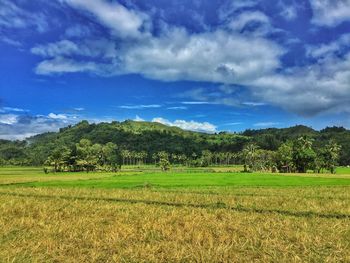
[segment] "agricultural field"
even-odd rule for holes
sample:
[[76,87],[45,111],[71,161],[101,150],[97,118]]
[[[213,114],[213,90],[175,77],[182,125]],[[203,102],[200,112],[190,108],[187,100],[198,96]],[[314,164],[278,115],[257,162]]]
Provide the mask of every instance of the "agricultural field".
[[337,174],[294,174],[242,173],[240,166],[223,167],[189,168],[173,167],[168,173],[151,166],[135,167],[130,166],[117,173],[92,172],[44,174],[42,168],[10,167],[0,168],[0,262],[350,262],[350,169],[345,167],[337,168]]

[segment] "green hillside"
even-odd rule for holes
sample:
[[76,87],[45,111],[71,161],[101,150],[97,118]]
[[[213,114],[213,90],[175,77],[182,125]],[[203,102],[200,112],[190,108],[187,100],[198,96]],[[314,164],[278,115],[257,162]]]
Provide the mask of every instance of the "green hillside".
[[52,150],[58,145],[63,146],[72,147],[82,139],[88,139],[93,143],[104,144],[111,142],[117,145],[120,150],[139,151],[147,151],[149,158],[154,153],[165,151],[169,153],[180,154],[184,154],[187,156],[200,155],[204,149],[213,152],[240,152],[245,145],[250,142],[256,143],[261,149],[270,150],[276,150],[283,142],[302,136],[307,136],[313,139],[315,147],[323,146],[328,140],[332,138],[342,146],[340,162],[343,165],[350,163],[350,131],[340,127],[327,128],[320,131],[301,125],[288,128],[279,129],[275,128],[256,130],[247,130],[241,133],[236,133],[222,132],[214,134],[210,134],[183,130],[177,127],[171,127],[159,123],[149,122],[139,122],[129,120],[122,122],[115,121],[110,123],[89,124],[86,120],[75,125],[62,128],[57,132],[53,132],[37,135],[21,142],[0,141],[0,162],[4,164],[12,163],[19,164],[23,163],[33,165],[41,165],[45,161]]

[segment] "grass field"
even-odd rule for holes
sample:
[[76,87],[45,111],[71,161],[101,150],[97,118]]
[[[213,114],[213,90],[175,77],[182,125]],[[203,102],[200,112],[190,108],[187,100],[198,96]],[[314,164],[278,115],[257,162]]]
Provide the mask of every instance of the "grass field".
[[239,167],[212,167],[208,169],[190,169],[176,168],[164,174],[153,167],[130,167],[119,173],[61,173],[45,175],[40,168],[23,168],[9,167],[0,169],[0,262],[350,262],[350,168],[338,168],[338,175],[320,174],[289,175],[269,174],[250,174],[238,172]]

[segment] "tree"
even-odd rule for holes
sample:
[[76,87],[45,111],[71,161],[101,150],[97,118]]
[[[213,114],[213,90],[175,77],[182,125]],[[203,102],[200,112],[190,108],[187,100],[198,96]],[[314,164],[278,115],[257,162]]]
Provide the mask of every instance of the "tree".
[[170,166],[169,158],[169,154],[163,151],[158,153],[159,159],[159,165],[163,171],[169,170]]
[[96,145],[92,145],[91,141],[87,139],[81,139],[79,143],[76,145],[77,151],[77,158],[76,162],[78,167],[85,169],[87,172],[95,170],[99,160],[101,157],[100,153],[101,149],[101,146],[97,144]]
[[317,153],[316,151],[316,156],[314,162],[314,169],[313,169],[315,173],[319,173],[324,169],[326,168],[326,154],[325,149],[321,148],[323,149],[318,149]]
[[117,145],[111,142],[110,142],[105,145],[102,148],[103,164],[107,170],[110,170],[114,172],[121,168],[121,156],[118,150]]
[[256,158],[255,170],[260,171],[275,171],[275,161],[274,163],[275,156],[275,152],[268,150],[258,149],[256,152],[257,157]]
[[325,168],[331,172],[333,175],[336,171],[336,166],[338,165],[339,155],[340,157],[341,146],[337,144],[334,140],[330,140],[326,146],[324,151],[325,153]]
[[158,161],[159,157],[158,153],[153,153],[152,156],[152,160],[154,161],[154,165],[156,165]]
[[308,169],[312,169],[313,168],[316,155],[315,151],[312,148],[313,140],[308,138],[304,136],[305,137],[299,137],[293,144],[293,159],[296,169],[299,173],[305,173]]
[[46,162],[46,164],[47,164],[54,167],[54,171],[57,172],[63,170],[64,170],[65,167],[68,166],[71,151],[68,147],[64,146],[58,146],[60,147],[56,147],[51,153]]
[[250,171],[256,171],[257,169],[257,152],[259,148],[256,144],[251,143],[247,145],[246,145],[243,150],[242,153],[244,160],[244,170],[247,171],[247,167],[248,167]]
[[122,160],[123,165],[127,165],[128,164],[128,160],[130,157],[130,151],[126,150],[122,150],[121,152]]
[[202,151],[202,156],[200,160],[200,164],[202,167],[206,167],[211,165],[212,161],[212,156],[213,156],[211,152],[207,150],[203,150],[205,151]]
[[282,144],[278,149],[276,155],[276,164],[279,171],[284,172],[288,172],[286,173],[292,172],[293,168],[294,170],[293,155],[293,143],[290,141],[287,142]]

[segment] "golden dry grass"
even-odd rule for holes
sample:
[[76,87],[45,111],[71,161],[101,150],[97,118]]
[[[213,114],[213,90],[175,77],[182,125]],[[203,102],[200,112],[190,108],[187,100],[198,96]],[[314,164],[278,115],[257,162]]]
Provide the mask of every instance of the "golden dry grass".
[[136,190],[39,188],[1,187],[0,192],[0,258],[2,262],[350,262],[350,187],[244,188],[172,189],[140,189]]

